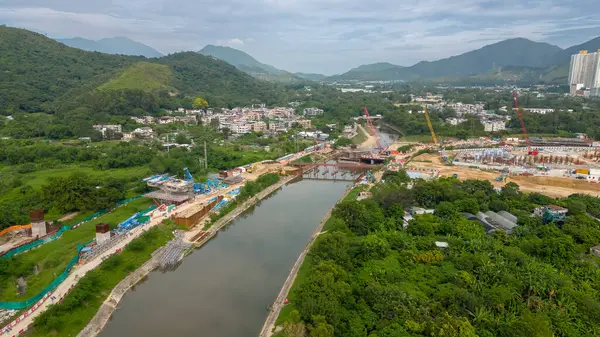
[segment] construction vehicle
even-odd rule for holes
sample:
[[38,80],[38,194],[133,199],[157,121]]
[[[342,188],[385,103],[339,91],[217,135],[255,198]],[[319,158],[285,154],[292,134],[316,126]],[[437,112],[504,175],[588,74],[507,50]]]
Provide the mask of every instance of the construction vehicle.
[[502,182],[506,182],[508,178],[508,174],[504,174],[504,173],[502,174],[496,178],[495,177],[495,181]]
[[426,105],[424,108],[424,113],[428,127],[431,133],[433,142],[439,149],[443,162],[448,162],[448,157],[442,144],[438,142],[438,140],[432,125],[428,112]]
[[250,165],[251,166],[247,168],[246,171],[249,173],[251,173],[256,170],[257,164],[258,163],[254,163]]
[[518,96],[517,91],[513,91],[513,98],[516,111],[517,109],[517,114],[521,125],[523,134],[527,144],[528,151],[528,155],[532,156],[536,156],[540,153],[538,149],[534,149],[532,150],[530,141],[527,135],[527,133],[523,117],[523,114],[518,104]]
[[371,183],[375,183],[377,180],[373,173],[372,174],[371,170],[368,170],[366,173],[366,177],[367,181]]

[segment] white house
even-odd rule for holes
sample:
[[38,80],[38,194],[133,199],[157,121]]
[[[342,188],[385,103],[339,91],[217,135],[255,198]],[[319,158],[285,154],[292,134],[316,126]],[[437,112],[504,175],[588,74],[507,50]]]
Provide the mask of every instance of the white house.
[[485,121],[481,121],[484,127],[484,131],[487,132],[501,131],[506,129],[505,121],[503,120],[489,120]]
[[320,115],[324,113],[324,110],[312,107],[313,108],[306,108],[303,110],[303,114],[306,116],[315,116]]
[[154,133],[154,131],[149,127],[142,127],[140,128],[136,128],[133,132],[134,135],[138,137],[145,138],[149,138],[153,137]]

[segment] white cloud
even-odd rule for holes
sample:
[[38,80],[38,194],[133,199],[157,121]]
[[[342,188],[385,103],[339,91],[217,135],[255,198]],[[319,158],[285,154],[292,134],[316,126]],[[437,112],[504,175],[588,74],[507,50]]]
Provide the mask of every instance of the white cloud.
[[220,46],[238,47],[244,45],[244,41],[241,39],[237,38],[233,38],[231,39],[221,40],[217,40],[216,44]]
[[286,70],[295,71],[332,73],[345,71],[362,63],[385,61],[408,66],[422,60],[434,60],[465,52],[506,38],[521,37],[557,44],[564,47],[584,42],[600,34],[597,28],[600,23],[600,2],[596,0],[460,0],[424,0],[408,2],[393,0],[114,0],[107,2],[103,0],[0,0],[0,23],[34,30],[56,37],[81,37],[95,39],[116,36],[125,36],[149,45],[165,53],[187,50],[200,50],[205,44],[214,43],[234,47],[241,47],[260,61]]

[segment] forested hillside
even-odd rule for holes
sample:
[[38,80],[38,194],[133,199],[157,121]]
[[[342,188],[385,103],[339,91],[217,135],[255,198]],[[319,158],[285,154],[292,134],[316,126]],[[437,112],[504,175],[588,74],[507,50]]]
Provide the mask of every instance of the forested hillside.
[[0,26],[0,80],[0,113],[11,114],[19,111],[30,112],[64,112],[83,107],[89,108],[92,113],[105,113],[126,114],[137,108],[150,112],[161,107],[182,106],[188,104],[197,95],[204,95],[215,107],[247,103],[254,100],[262,102],[276,96],[270,85],[243,73],[227,63],[195,53],[179,53],[156,59],[146,59],[142,57],[113,55],[84,51],[66,46],[42,35],[25,30]]
[[[538,194],[520,193],[518,185],[508,182],[498,194],[488,181],[461,181],[451,178],[428,182],[419,180],[412,189],[406,189],[407,175],[403,173],[386,173],[384,184],[375,187],[372,200],[346,201],[337,205],[325,227],[325,231],[310,252],[289,298],[291,305],[280,319],[284,321],[281,336],[317,336],[394,337],[398,336],[513,337],[600,336],[600,260],[589,253],[590,247],[600,244],[600,222],[587,214],[598,214],[600,199],[578,195],[557,201]],[[498,211],[507,210],[518,217],[518,227],[510,236],[499,230],[488,235],[481,224],[462,217],[461,212],[475,213],[488,210]],[[564,225],[543,222],[530,214],[535,207],[552,203],[569,207],[569,215]],[[418,215],[403,228],[404,211],[414,205],[435,209],[435,214]],[[448,248],[437,248],[435,241],[448,242]]]
[[80,50],[66,46],[42,35],[21,29],[0,26],[0,92],[0,112],[9,113],[20,110],[28,112],[48,111],[52,102],[71,89],[90,84],[100,85],[105,79],[115,75],[121,69],[142,59],[134,57],[111,55]]

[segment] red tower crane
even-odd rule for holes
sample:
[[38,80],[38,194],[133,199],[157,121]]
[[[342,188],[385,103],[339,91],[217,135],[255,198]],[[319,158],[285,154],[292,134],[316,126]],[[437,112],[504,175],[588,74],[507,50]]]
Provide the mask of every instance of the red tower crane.
[[513,98],[515,107],[517,111],[518,117],[522,128],[523,134],[527,144],[528,151],[528,155],[535,156],[539,155],[539,150],[537,149],[531,149],[531,146],[529,138],[528,138],[522,112],[519,108],[518,101],[518,96],[517,91],[513,91]]
[[370,117],[370,115],[366,107],[362,107],[363,111],[364,111],[366,120],[367,122],[367,126],[372,132],[376,140],[377,150],[380,152],[384,152],[385,150],[382,146],[377,135],[377,131],[374,126]]

